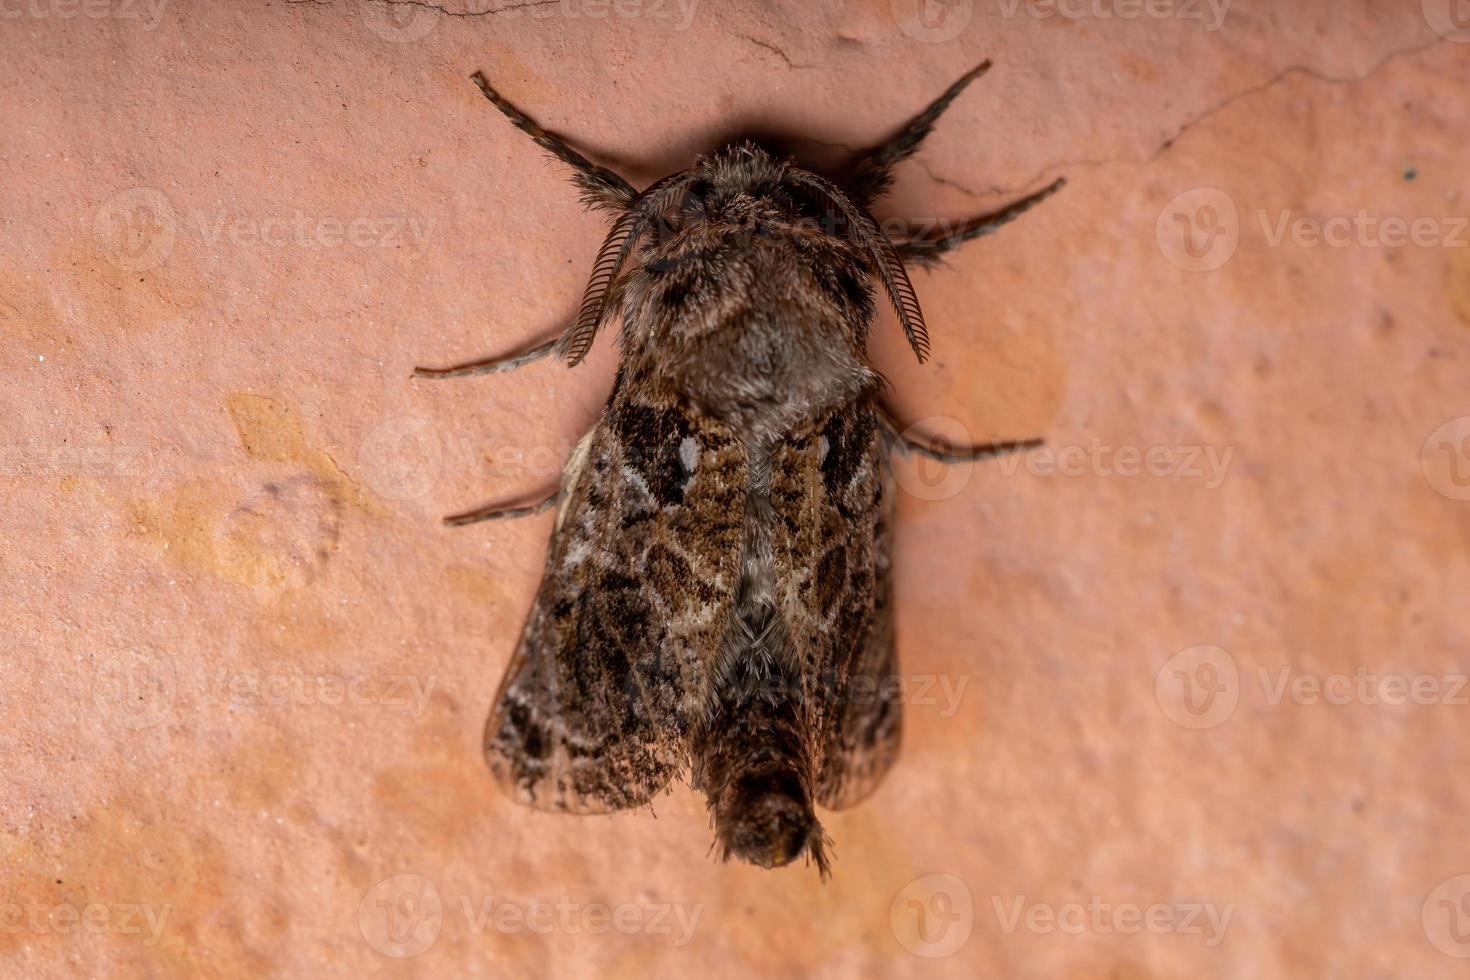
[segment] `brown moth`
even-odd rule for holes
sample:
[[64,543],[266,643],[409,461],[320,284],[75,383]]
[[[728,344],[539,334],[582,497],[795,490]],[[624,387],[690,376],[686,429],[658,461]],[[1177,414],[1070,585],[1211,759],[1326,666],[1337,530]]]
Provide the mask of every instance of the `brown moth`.
[[1059,189],[1062,180],[995,213],[964,221],[949,235],[891,240],[868,213],[898,163],[914,153],[948,105],[990,65],[987,61],[963,76],[892,139],[862,157],[841,185],[750,143],[730,145],[639,192],[623,177],[591,162],[510,104],[478,73],[472,78],[492,104],[547,151],[570,166],[585,205],[611,213],[612,221],[575,322],[556,339],[509,357],[414,372],[421,377],[450,377],[509,370],[555,353],[572,366],[584,359],[600,326],[621,316],[620,365],[602,416],[573,450],[556,491],[534,506],[483,509],[446,519],[454,525],[557,509],[544,577],[485,728],[484,750],[492,772],[515,799],[539,808],[594,814],[647,804],[678,775],[706,796],[721,854],[776,868],[806,853],[827,876],[827,841],[814,808],[848,808],[870,794],[892,764],[900,741],[900,704],[891,695],[896,669],[890,564],[894,496],[885,454],[897,447],[947,461],[975,460],[1038,444],[1021,440],[946,452],[904,436],[878,399],[884,381],[866,360],[876,289],[885,295],[920,362],[930,352],[925,323],[904,263],[928,264],[964,241],[992,232]]

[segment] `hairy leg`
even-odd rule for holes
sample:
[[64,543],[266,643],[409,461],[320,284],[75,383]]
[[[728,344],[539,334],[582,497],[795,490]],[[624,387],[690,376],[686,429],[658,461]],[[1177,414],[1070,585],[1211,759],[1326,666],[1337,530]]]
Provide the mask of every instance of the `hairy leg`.
[[884,193],[892,181],[892,170],[899,163],[914,153],[929,134],[939,117],[969,84],[989,70],[991,63],[986,60],[960,78],[889,141],[873,150],[861,161],[847,187],[848,196],[861,207],[867,207]]
[[1058,178],[1046,187],[997,211],[964,221],[956,231],[939,237],[913,239],[895,243],[898,254],[907,263],[926,266],[938,265],[941,255],[968,241],[987,235],[1014,220],[1052,195],[1066,185],[1065,178]]
[[520,518],[541,513],[558,503],[563,491],[559,488],[545,498],[532,504],[508,507],[497,505],[479,509],[443,518],[443,524],[453,527],[462,526],[491,520]]
[[609,169],[594,164],[575,150],[561,137],[545,130],[528,116],[498,93],[480,71],[470,77],[490,102],[516,126],[532,138],[536,143],[555,157],[574,168],[573,181],[581,191],[582,200],[589,207],[617,211],[625,210],[636,196],[635,190],[627,180]]
[[906,435],[900,425],[885,406],[878,405],[878,416],[883,430],[885,446],[890,449],[897,447],[906,454],[912,452],[948,464],[979,461],[1013,452],[1039,447],[1044,441],[1040,439],[1014,440],[988,443],[956,448],[941,448]]
[[441,379],[504,372],[509,371],[544,358],[553,352],[560,338],[559,336],[518,353],[461,364],[446,368],[433,368],[415,367],[412,376],[418,378]]

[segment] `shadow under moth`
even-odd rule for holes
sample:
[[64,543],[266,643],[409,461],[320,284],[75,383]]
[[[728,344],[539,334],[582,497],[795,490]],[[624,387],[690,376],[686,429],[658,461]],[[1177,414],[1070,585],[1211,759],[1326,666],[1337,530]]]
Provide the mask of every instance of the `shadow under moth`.
[[949,450],[903,434],[879,399],[884,379],[867,363],[867,337],[881,289],[920,361],[930,352],[925,322],[904,264],[931,264],[952,247],[997,229],[1057,190],[1062,180],[995,213],[966,220],[945,236],[888,237],[868,211],[953,100],[990,66],[987,61],[963,76],[892,138],[859,158],[840,184],[749,142],[730,145],[639,191],[620,175],[593,163],[505,100],[479,72],[472,79],[497,110],[570,169],[585,205],[608,212],[612,221],[575,320],[561,335],[515,355],[415,373],[419,377],[454,377],[510,370],[555,353],[572,366],[584,359],[601,325],[621,316],[620,360],[610,396],[595,426],[575,445],[555,492],[530,506],[485,508],[446,519],[452,525],[557,510],[544,576],[485,728],[484,751],[495,777],[515,799],[534,807],[586,814],[646,805],[678,775],[706,795],[720,852],[770,869],[806,853],[827,876],[829,843],[814,808],[847,808],[869,795],[895,760],[900,740],[900,702],[889,693],[897,673],[890,564],[895,502],[888,453],[913,450],[947,462],[976,460],[1038,444],[1034,439]]

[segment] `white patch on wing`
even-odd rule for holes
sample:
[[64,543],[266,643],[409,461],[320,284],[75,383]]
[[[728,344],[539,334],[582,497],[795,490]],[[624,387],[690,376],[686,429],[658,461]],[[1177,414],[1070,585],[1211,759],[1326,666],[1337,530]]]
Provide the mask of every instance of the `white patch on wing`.
[[579,537],[570,544],[566,553],[565,561],[568,567],[575,567],[584,561],[591,554],[590,542],[584,538]]
[[685,471],[692,474],[696,468],[699,456],[699,445],[696,439],[691,436],[687,436],[681,440],[679,448],[679,455],[681,463]]
[[636,487],[641,494],[645,502],[652,500],[652,494],[646,482],[638,471],[632,467],[625,464],[622,468],[622,473],[629,483]]

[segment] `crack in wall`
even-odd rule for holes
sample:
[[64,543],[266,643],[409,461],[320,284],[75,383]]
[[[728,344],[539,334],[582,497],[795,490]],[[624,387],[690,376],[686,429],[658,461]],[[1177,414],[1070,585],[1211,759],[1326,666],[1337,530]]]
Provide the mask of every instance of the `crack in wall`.
[[790,68],[796,70],[806,70],[820,67],[816,65],[794,62],[783,49],[773,44],[747,34],[737,33],[735,36],[740,38],[777,55]]
[[[937,173],[931,164],[921,158],[914,159],[933,183],[952,188],[969,197],[984,198],[1015,194],[1035,186],[1051,174],[1068,169],[1089,168],[1128,163],[1145,166],[1159,159],[1190,131],[1241,100],[1266,92],[1294,76],[1304,76],[1327,85],[1356,85],[1369,80],[1392,61],[1417,54],[1448,42],[1439,38],[1388,52],[1380,57],[1362,74],[1336,77],[1310,65],[1291,64],[1263,81],[1231,93],[1187,119],[1151,153],[1141,158],[1119,157],[1066,159],[1044,166],[1028,179],[1015,186],[993,185],[980,191],[957,179]],[[448,16],[466,18],[490,16],[519,9],[557,4],[563,0],[530,0],[482,10],[453,11],[425,0],[374,0],[387,6],[414,6]],[[795,61],[778,45],[744,33],[736,33],[736,37],[776,55],[792,70],[811,70],[821,66]],[[803,137],[807,142],[856,154],[863,151],[843,142]],[[331,4],[334,0],[287,0],[293,4]]]
[[1060,161],[1043,167],[1027,180],[1014,187],[995,185],[982,191],[974,189],[957,180],[935,173],[929,164],[922,160],[916,160],[935,183],[955,188],[969,197],[986,198],[1006,194],[1015,194],[1034,186],[1051,174],[1068,168],[1097,167],[1125,163],[1146,166],[1156,161],[1172,148],[1186,133],[1239,101],[1265,92],[1293,76],[1302,75],[1325,84],[1351,86],[1368,80],[1392,61],[1416,54],[1449,42],[1437,39],[1391,51],[1380,57],[1364,73],[1353,76],[1334,76],[1310,65],[1289,65],[1264,81],[1232,93],[1187,119],[1151,153],[1142,158],[1115,157],[1109,158],[1084,158]]
[[[562,0],[528,0],[522,3],[514,3],[482,10],[472,10],[457,11],[423,0],[375,0],[387,6],[412,6],[434,11],[445,16],[468,18],[491,16],[509,11],[531,7],[551,5],[562,2]],[[474,6],[474,0],[470,3]]]

